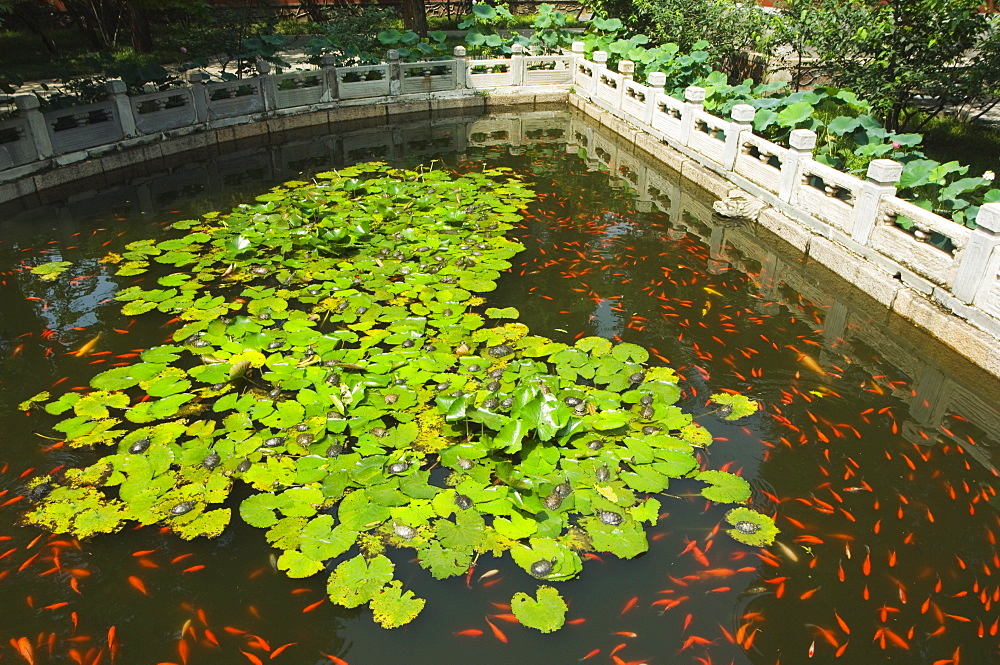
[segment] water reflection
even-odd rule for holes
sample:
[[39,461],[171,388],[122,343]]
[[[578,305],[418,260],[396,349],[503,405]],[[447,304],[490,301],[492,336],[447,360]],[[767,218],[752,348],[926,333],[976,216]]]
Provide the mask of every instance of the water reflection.
[[[541,195],[519,232],[527,247],[492,298],[492,304],[517,306],[532,330],[568,341],[588,333],[640,343],[685,376],[685,407],[702,414],[710,392],[736,389],[760,400],[764,411],[737,424],[702,415],[716,439],[703,460],[707,467],[740,470],[756,487],[755,507],[777,515],[782,544],[758,553],[717,532],[726,507],[706,505],[693,482],[672,483],[648,554],[630,562],[594,554],[580,579],[563,585],[572,624],[554,635],[542,635],[501,620],[512,593],[532,584],[524,572],[483,556],[471,577],[437,582],[400,552],[394,559],[405,585],[432,602],[412,626],[387,633],[372,625],[366,611],[335,608],[323,601],[325,579],[290,580],[275,571],[261,532],[235,523],[219,540],[187,543],[155,529],[130,530],[82,544],[11,526],[0,530],[0,594],[11,611],[0,625],[3,658],[19,663],[18,637],[28,639],[38,662],[110,662],[113,649],[119,662],[246,663],[279,652],[284,662],[415,663],[449,662],[758,663],[837,662],[991,662],[996,656],[998,586],[996,470],[997,383],[756,227],[715,223],[708,196],[579,116],[565,113],[533,113],[347,129],[330,135],[296,134],[279,145],[237,144],[148,166],[132,179],[21,202],[1,214],[2,424],[8,437],[0,463],[0,504],[21,495],[30,475],[85,462],[96,453],[62,448],[38,417],[25,418],[16,405],[41,390],[83,387],[91,375],[163,340],[170,330],[163,316],[124,317],[109,297],[132,278],[116,278],[104,259],[137,239],[162,236],[169,221],[229,206],[289,179],[375,157],[407,166],[435,159],[457,169],[511,165],[533,182]],[[23,269],[55,258],[74,262],[66,278],[46,284]],[[13,523],[23,502],[0,507],[0,516]],[[509,641],[498,642],[485,620],[488,616]],[[97,338],[92,354],[75,353]]]

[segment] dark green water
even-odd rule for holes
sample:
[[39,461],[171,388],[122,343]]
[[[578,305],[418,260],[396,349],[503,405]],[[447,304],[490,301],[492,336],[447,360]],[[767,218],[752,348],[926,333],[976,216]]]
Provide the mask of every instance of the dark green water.
[[[713,225],[706,195],[681,188],[678,176],[657,171],[576,116],[538,114],[488,121],[446,119],[323,136],[299,135],[277,147],[244,145],[151,167],[126,183],[94,183],[21,212],[11,206],[0,222],[0,419],[5,435],[0,454],[0,504],[20,495],[29,476],[85,461],[89,453],[54,447],[41,419],[18,413],[16,404],[42,390],[81,387],[96,373],[166,339],[172,327],[151,315],[129,320],[109,298],[131,279],[117,280],[98,259],[134,240],[163,234],[168,222],[232,205],[290,177],[378,156],[409,166],[436,158],[459,170],[506,164],[527,175],[540,195],[517,233],[526,246],[490,303],[517,307],[531,330],[565,342],[590,333],[642,344],[684,376],[685,404],[717,438],[702,458],[703,467],[736,470],[754,483],[754,507],[777,517],[780,543],[763,552],[739,545],[716,530],[727,508],[709,504],[683,482],[672,484],[647,554],[629,562],[602,555],[588,562],[581,578],[559,586],[570,605],[570,626],[548,636],[503,620],[511,594],[533,584],[521,570],[483,558],[468,580],[437,581],[403,555],[396,558],[397,576],[429,605],[412,625],[388,632],[374,626],[366,610],[343,610],[323,601],[326,576],[294,581],[275,571],[261,531],[235,523],[216,541],[186,542],[155,529],[129,530],[83,543],[17,526],[25,498],[0,508],[0,660],[24,662],[9,640],[30,640],[36,663],[111,663],[107,630],[115,626],[115,663],[246,663],[258,658],[279,663],[331,663],[328,653],[353,665],[456,663],[533,664],[591,663],[999,663],[1000,569],[995,431],[1000,423],[997,384],[753,227]],[[735,424],[708,415],[705,398],[722,389],[743,392],[760,401],[761,412]],[[46,284],[22,270],[55,257],[75,262],[70,278]],[[100,335],[85,356],[72,353]],[[490,630],[486,617],[503,633],[504,643]]]

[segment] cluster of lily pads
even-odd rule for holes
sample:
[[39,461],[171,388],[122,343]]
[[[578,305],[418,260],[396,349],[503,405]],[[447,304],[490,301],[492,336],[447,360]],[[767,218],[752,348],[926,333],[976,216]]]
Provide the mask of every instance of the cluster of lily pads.
[[[28,522],[84,537],[118,530],[128,522],[167,525],[183,538],[220,535],[232,518],[227,502],[237,480],[257,491],[240,502],[239,515],[281,552],[276,564],[291,577],[309,577],[336,563],[328,580],[329,597],[347,608],[369,603],[377,621],[389,629],[409,622],[425,604],[397,580],[386,548],[413,548],[420,565],[438,579],[464,574],[482,553],[509,556],[530,575],[547,582],[566,580],[581,574],[581,552],[602,551],[629,559],[648,549],[644,525],[655,525],[661,508],[656,498],[673,478],[689,476],[704,482],[703,496],[717,502],[746,503],[751,489],[744,479],[718,470],[699,471],[694,449],[711,443],[711,434],[678,407],[677,376],[667,367],[647,367],[648,353],[638,345],[585,336],[571,346],[529,333],[514,308],[487,307],[478,293],[490,292],[521,246],[504,235],[533,195],[515,176],[498,169],[456,176],[433,170],[410,171],[368,164],[317,175],[315,182],[290,182],[231,212],[173,224],[183,235],[162,242],[134,241],[123,254],[106,257],[122,276],[146,274],[156,287],[132,286],[116,294],[128,316],[157,311],[183,320],[169,344],[148,349],[135,364],[108,370],[92,378],[90,392],[68,392],[53,400],[44,392],[22,406],[41,403],[49,414],[68,416],[53,426],[72,447],[110,446],[112,451],[92,465],[40,481]],[[512,609],[524,624],[549,632],[562,625],[566,606],[551,587],[541,587],[536,599],[518,593]],[[743,507],[729,514],[731,536],[747,544],[764,545],[777,532],[770,518]],[[734,420],[754,412],[757,404],[743,396],[714,395],[718,413]]]

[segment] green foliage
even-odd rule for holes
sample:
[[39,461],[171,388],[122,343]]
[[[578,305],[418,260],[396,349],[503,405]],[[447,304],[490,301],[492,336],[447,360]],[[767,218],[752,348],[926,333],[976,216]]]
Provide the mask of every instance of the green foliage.
[[[110,369],[91,380],[92,392],[69,392],[45,403],[70,447],[105,446],[109,454],[84,469],[72,469],[26,517],[34,524],[83,535],[115,531],[129,521],[166,524],[184,538],[218,535],[231,520],[227,502],[237,481],[255,490],[239,504],[239,516],[281,551],[276,565],[291,577],[309,577],[339,560],[327,583],[331,600],[348,608],[369,604],[378,623],[391,628],[411,620],[425,604],[394,579],[394,565],[382,553],[386,547],[413,547],[421,566],[437,579],[462,575],[480,554],[510,555],[522,569],[547,582],[571,579],[582,571],[581,550],[604,551],[629,559],[649,549],[643,525],[656,523],[659,503],[636,492],[663,492],[670,479],[690,475],[709,483],[704,496],[724,502],[742,502],[750,495],[743,479],[718,471],[698,472],[692,448],[711,444],[711,435],[675,406],[681,393],[671,370],[643,368],[649,353],[641,347],[588,336],[571,347],[534,335],[516,321],[488,327],[486,319],[517,318],[516,308],[486,308],[473,291],[488,291],[522,246],[504,238],[532,193],[501,169],[452,177],[437,171],[403,171],[370,164],[317,175],[317,183],[290,182],[229,213],[174,223],[181,235],[161,242],[139,241],[127,245],[119,273],[140,274],[157,266],[155,283],[121,290],[123,308],[155,309],[182,320],[171,344],[145,350],[136,364]],[[526,625],[552,631],[562,623],[561,600],[547,592],[522,603]],[[444,482],[430,482],[433,466],[451,471]]]
[[529,45],[529,40],[516,33],[509,30],[515,22],[514,17],[504,5],[493,6],[485,2],[472,2],[471,13],[457,25],[458,29],[466,31],[464,42],[470,55],[489,56],[503,56],[511,53],[513,44]]
[[556,589],[548,586],[540,586],[536,593],[536,599],[522,592],[515,593],[511,601],[511,609],[516,618],[525,626],[536,629],[544,633],[552,632],[562,627],[565,621],[565,616],[568,609],[566,604]]
[[619,25],[615,30],[626,29],[630,32],[647,34],[654,44],[675,44],[681,53],[691,53],[704,50],[711,64],[733,74],[738,72],[747,52],[767,52],[772,32],[770,15],[760,11],[755,4],[738,2],[734,0],[592,0],[588,3],[606,16],[619,17],[611,20]]
[[[996,20],[982,10],[979,0],[908,0],[847,2],[843,0],[793,0],[788,5],[782,25],[783,41],[801,51],[808,49],[819,59],[814,67],[840,85],[847,87],[869,100],[888,128],[897,131],[913,123],[915,118],[933,116],[948,106],[962,106],[980,100],[995,100],[1000,89],[1000,53]],[[917,97],[928,103],[915,104]]]

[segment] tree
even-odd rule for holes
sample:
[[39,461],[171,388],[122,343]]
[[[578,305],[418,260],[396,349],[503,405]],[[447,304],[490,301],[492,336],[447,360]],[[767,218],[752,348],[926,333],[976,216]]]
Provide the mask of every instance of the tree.
[[426,37],[428,32],[428,27],[424,0],[402,0],[401,6],[404,25],[405,29],[412,30],[422,37]]
[[1000,52],[998,48],[997,21],[979,10],[981,0],[791,0],[782,30],[784,41],[800,51],[804,48],[812,50],[819,70],[839,85],[850,89],[873,104],[888,129],[918,128],[947,107],[981,102],[994,105],[1000,82]]

